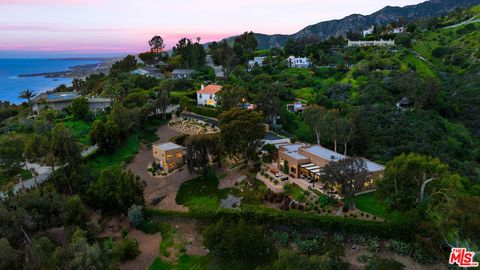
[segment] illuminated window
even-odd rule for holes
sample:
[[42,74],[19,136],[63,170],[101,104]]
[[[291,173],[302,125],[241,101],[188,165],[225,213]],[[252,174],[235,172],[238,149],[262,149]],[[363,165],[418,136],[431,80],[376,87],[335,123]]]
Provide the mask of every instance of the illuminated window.
[[169,154],[165,157],[168,159],[174,158],[173,157],[173,155]]
[[183,155],[181,152],[177,152],[176,155],[179,159],[180,158],[184,156]]
[[175,163],[170,163],[168,166],[171,168],[175,167]]

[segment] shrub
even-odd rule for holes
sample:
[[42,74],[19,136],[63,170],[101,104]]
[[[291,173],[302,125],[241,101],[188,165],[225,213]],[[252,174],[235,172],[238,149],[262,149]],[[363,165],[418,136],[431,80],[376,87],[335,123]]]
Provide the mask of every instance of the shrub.
[[137,257],[140,253],[138,245],[138,243],[136,240],[122,239],[120,241],[116,242],[114,247],[113,249],[113,253],[118,256],[121,260],[131,260]]
[[274,231],[272,236],[273,236],[274,239],[278,241],[285,247],[288,245],[289,241],[289,234],[285,232],[278,231]]
[[410,254],[410,246],[406,243],[400,240],[392,239],[388,241],[386,245],[387,250],[388,250],[395,253],[399,255],[405,256]]
[[386,258],[381,258],[375,257],[371,259],[370,259],[368,263],[365,268],[365,270],[375,270],[380,269],[397,270],[401,270],[405,268],[405,266],[399,262],[392,259]]
[[143,224],[144,222],[143,206],[133,205],[132,205],[128,211],[128,219],[130,223],[133,227],[137,228]]
[[121,230],[121,234],[122,238],[126,238],[129,232],[128,228],[122,227]]
[[345,204],[342,209],[343,212],[346,213],[348,212],[350,207],[349,206],[348,204]]

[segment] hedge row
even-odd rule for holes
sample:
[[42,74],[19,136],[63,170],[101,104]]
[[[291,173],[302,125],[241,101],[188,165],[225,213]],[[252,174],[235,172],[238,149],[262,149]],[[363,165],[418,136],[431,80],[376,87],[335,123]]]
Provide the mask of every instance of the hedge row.
[[314,228],[329,232],[338,232],[356,234],[366,234],[379,237],[383,239],[400,239],[408,241],[413,238],[412,226],[405,224],[386,222],[364,220],[334,216],[324,216],[308,214],[297,210],[281,211],[259,206],[243,205],[241,211],[227,209],[195,208],[190,208],[189,212],[180,212],[168,211],[157,209],[145,209],[145,213],[148,217],[161,216],[190,217],[204,220],[208,222],[214,222],[222,218],[227,219],[233,219],[244,218],[245,220],[259,224],[284,225],[288,225],[298,227],[303,227]]
[[196,101],[192,99],[185,96],[181,96],[179,102],[180,106],[187,109],[192,112],[201,115],[208,117],[216,117],[219,115],[219,111],[217,109],[206,107],[197,106],[197,105]]

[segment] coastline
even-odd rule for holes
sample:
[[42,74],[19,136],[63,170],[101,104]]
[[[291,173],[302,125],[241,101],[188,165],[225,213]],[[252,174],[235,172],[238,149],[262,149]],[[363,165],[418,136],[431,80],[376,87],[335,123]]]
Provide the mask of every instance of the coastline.
[[32,77],[58,78],[84,78],[94,74],[98,74],[102,73],[107,74],[112,66],[115,62],[122,59],[122,57],[117,57],[113,58],[92,58],[100,62],[96,64],[92,64],[78,65],[70,67],[66,70],[62,71],[48,72],[37,73],[31,74],[20,74],[17,76],[21,78]]

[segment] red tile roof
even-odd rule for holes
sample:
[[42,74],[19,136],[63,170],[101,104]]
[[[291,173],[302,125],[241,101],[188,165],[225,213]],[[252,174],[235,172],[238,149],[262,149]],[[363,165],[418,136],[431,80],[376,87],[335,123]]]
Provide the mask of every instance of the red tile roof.
[[223,86],[217,85],[209,85],[204,88],[198,91],[197,93],[204,94],[216,94],[221,91],[222,87]]

